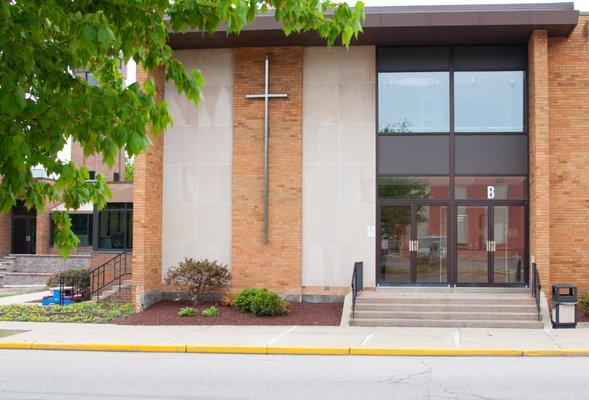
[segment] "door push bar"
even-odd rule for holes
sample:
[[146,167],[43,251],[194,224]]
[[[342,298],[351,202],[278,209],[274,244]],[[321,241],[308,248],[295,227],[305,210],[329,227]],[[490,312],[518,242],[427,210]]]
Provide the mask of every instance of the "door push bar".
[[486,244],[486,251],[489,252],[495,252],[496,250],[496,242],[494,241],[487,241]]

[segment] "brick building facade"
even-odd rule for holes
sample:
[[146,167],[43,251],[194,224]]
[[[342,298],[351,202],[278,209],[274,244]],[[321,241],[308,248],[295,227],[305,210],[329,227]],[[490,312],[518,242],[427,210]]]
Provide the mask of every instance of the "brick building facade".
[[[161,95],[168,103],[175,122],[137,162],[135,187],[133,300],[139,309],[161,299],[165,271],[185,257],[216,259],[232,268],[234,288],[267,287],[297,299],[330,300],[347,294],[354,261],[364,261],[364,287],[373,288],[384,284],[462,286],[527,286],[532,262],[537,265],[544,290],[561,281],[577,284],[582,295],[589,290],[587,180],[583,173],[589,152],[585,131],[589,128],[589,58],[587,29],[589,18],[576,12],[570,3],[543,5],[506,5],[368,9],[364,34],[348,49],[322,47],[322,41],[310,34],[283,37],[271,16],[261,16],[251,30],[237,37],[220,34],[207,38],[195,32],[172,36],[170,43],[186,67],[202,69],[206,82],[203,102],[197,106],[176,93],[171,83],[164,84],[160,71],[154,74]],[[287,98],[269,98],[268,203],[268,243],[264,243],[264,100],[245,97],[264,92],[265,57],[269,60],[269,94],[285,93]],[[404,104],[389,108],[389,93],[402,93],[408,105],[417,95],[427,115],[440,115],[440,128],[419,117],[394,120]],[[386,184],[398,189],[398,182],[417,184],[422,197],[389,197]],[[450,100],[444,99],[445,88],[436,103],[407,87],[450,87]],[[464,97],[486,104],[491,123],[475,109],[463,117]],[[416,18],[400,21],[395,16],[399,10]],[[413,222],[398,232],[400,217]],[[410,150],[412,140],[422,146],[413,155]],[[381,127],[386,118],[397,124]],[[404,249],[416,237],[416,247]],[[427,84],[419,73],[429,73]],[[476,148],[485,149],[479,158]]]

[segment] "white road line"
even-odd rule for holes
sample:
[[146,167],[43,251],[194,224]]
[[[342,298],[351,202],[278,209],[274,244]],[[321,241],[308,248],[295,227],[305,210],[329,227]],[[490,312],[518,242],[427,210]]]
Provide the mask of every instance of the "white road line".
[[267,343],[268,345],[273,343],[281,337],[283,336],[291,331],[296,328],[296,326],[292,326],[290,327],[276,336],[270,339]]
[[374,333],[374,331],[371,331],[361,343],[360,346],[364,346],[368,341],[369,340],[373,337]]
[[203,328],[200,328],[196,331],[187,334],[172,338],[172,339],[162,342],[162,344],[168,344],[178,340],[187,338],[193,336],[202,332],[212,327],[210,326],[203,326]]

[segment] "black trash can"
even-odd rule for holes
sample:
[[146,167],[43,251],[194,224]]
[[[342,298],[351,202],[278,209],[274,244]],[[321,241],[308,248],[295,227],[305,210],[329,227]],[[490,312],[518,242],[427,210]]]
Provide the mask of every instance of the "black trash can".
[[552,286],[552,299],[553,305],[551,314],[552,324],[553,328],[575,328],[577,324],[576,316],[577,298],[577,287],[570,284],[556,284]]

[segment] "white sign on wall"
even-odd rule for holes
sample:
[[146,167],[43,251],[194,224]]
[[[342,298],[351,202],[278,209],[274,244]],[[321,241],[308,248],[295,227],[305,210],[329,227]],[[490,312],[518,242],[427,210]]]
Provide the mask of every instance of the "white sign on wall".
[[487,186],[487,199],[494,199],[495,197],[495,187],[493,186]]
[[375,237],[375,226],[368,226],[367,229],[367,237],[369,237],[370,238]]

